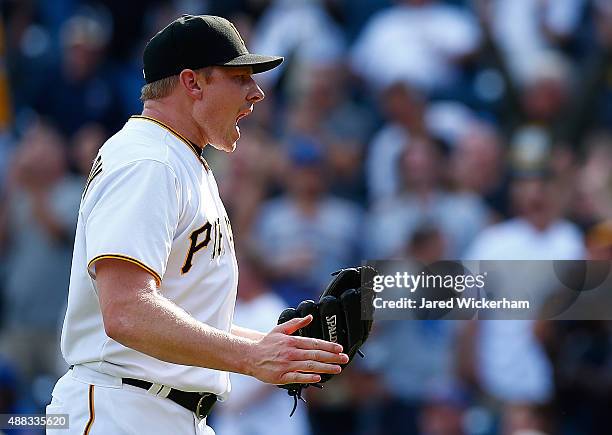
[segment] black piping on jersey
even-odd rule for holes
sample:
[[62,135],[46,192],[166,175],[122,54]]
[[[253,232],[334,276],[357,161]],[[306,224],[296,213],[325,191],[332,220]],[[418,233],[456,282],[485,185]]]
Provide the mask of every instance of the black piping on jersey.
[[201,155],[202,149],[194,143],[178,132],[169,126],[158,120],[157,119],[142,115],[134,115],[129,118],[134,119],[142,119],[150,121],[167,130],[180,140],[186,144],[194,153],[198,159],[203,165],[207,171],[210,169],[205,159]]
[[233,233],[230,222],[229,218],[226,214],[225,216],[225,220],[228,233],[229,242],[233,243]]
[[218,224],[218,219],[216,219],[213,223],[213,232],[214,240],[211,259],[212,258],[213,260],[216,256],[218,248],[217,248],[219,236],[218,238],[219,231]]
[[90,269],[93,264],[97,261],[101,259],[115,259],[127,261],[134,264],[138,265],[146,271],[153,275],[156,280],[158,285],[161,285],[161,278],[159,274],[153,269],[136,259],[125,255],[119,254],[103,254],[105,255],[100,255],[92,259],[88,264],[88,269]]
[[94,402],[94,385],[89,385],[88,401],[89,407],[89,418],[84,430],[83,435],[88,435],[95,419]]
[[86,182],[86,184],[82,195],[82,199],[84,198],[93,179],[99,175],[102,171],[102,162],[101,155],[98,155],[92,166],[92,168]]
[[223,234],[221,230],[221,227],[220,218],[215,219],[215,250],[213,253],[213,258],[222,256],[223,251],[223,247],[222,238]]

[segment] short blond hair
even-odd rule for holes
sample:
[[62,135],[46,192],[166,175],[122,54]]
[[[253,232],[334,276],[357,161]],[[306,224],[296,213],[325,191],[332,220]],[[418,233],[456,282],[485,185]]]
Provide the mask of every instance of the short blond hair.
[[166,97],[171,94],[174,89],[178,83],[179,79],[179,75],[174,75],[144,85],[141,90],[141,94],[140,99],[143,102],[147,100],[153,100],[160,99]]
[[[141,89],[141,93],[140,100],[143,102],[147,100],[154,100],[163,98],[168,96],[173,92],[179,81],[179,75],[173,75],[144,85]],[[206,67],[194,70],[198,74],[203,74],[208,81],[212,73],[212,67]]]

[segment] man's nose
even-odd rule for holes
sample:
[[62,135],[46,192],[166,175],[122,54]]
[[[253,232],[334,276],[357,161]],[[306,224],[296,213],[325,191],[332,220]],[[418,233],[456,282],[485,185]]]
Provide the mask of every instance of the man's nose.
[[252,104],[254,104],[261,101],[265,98],[265,95],[263,91],[255,81],[253,81],[253,85],[248,95],[247,96],[247,100]]

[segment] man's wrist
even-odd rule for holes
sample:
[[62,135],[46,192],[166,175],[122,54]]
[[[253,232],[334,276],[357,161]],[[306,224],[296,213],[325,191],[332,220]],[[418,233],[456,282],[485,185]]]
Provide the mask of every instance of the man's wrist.
[[237,325],[232,325],[231,333],[234,335],[245,338],[255,341],[259,341],[264,338],[266,334],[252,329],[248,328],[241,327]]
[[246,375],[254,377],[255,371],[254,357],[257,352],[257,342],[246,338],[241,338],[238,339],[240,343],[240,347],[238,350],[238,358],[236,358],[237,363],[236,372]]

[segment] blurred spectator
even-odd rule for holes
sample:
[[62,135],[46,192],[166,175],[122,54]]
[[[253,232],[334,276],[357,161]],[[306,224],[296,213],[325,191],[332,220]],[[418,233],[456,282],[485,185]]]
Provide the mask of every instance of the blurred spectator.
[[93,16],[75,15],[66,21],[62,28],[61,38],[62,46],[62,59],[59,68],[50,72],[44,79],[40,87],[34,106],[40,113],[50,118],[66,136],[70,136],[83,125],[89,122],[98,122],[105,126],[109,131],[116,130],[125,119],[125,115],[121,109],[120,98],[115,85],[110,79],[108,67],[105,63],[104,51],[109,37],[109,29],[105,28],[102,23]]
[[339,3],[343,4],[343,8],[342,15],[346,22],[345,27],[350,40],[354,40],[361,31],[371,16],[382,9],[390,7],[395,2],[392,0],[363,0],[359,2],[344,2],[340,0]]
[[[571,104],[576,104],[576,97],[585,89],[580,89],[572,79],[572,67],[567,58],[556,52],[551,51],[540,53],[530,66],[529,75],[518,85],[507,73],[507,66],[504,58],[497,56],[497,66],[505,75],[503,104],[499,114],[501,119],[500,128],[508,144],[525,148],[534,147],[534,153],[549,152],[554,148],[562,146],[573,147],[578,144],[573,142],[579,124],[576,111],[569,109]],[[497,47],[491,47],[495,53]]]
[[[386,394],[376,400],[379,434],[394,435],[418,433],[448,435],[462,434],[461,417],[465,401],[455,373],[454,358],[456,335],[461,322],[433,320],[417,321],[388,321],[377,324],[376,333],[369,340],[364,351],[369,356],[362,362],[372,371],[377,373]],[[442,232],[432,224],[423,224],[413,233],[403,247],[404,257],[425,264],[431,264],[441,260],[445,253],[445,240]],[[435,421],[442,417],[444,421]]]
[[481,6],[488,9],[490,24],[494,36],[508,62],[513,78],[520,83],[529,79],[533,67],[542,53],[562,46],[575,35],[582,21],[586,0],[559,0],[551,1],[529,0],[495,0],[491,2],[476,0]]
[[408,259],[415,260],[425,265],[432,264],[443,259],[447,249],[446,247],[447,243],[440,229],[430,223],[423,223],[412,235],[411,239],[404,254]]
[[14,2],[0,2],[3,14],[2,18],[6,20],[4,28],[6,36],[6,65],[10,89],[10,97],[13,103],[14,121],[18,121],[24,108],[31,105],[41,88],[42,82],[49,70],[50,66],[54,61],[56,51],[53,46],[53,39],[51,30],[41,25],[36,19],[37,13],[35,1],[29,0]]
[[41,122],[36,122],[30,126],[22,139],[10,168],[8,198],[5,204],[8,217],[4,234],[8,236],[7,275],[4,312],[5,328],[1,336],[1,353],[15,363],[30,381],[36,373],[58,374],[58,341],[59,325],[66,301],[74,231],[83,183],[82,179],[67,175],[65,145],[62,138],[52,127]]
[[573,224],[560,217],[563,211],[558,204],[559,194],[554,183],[546,173],[531,173],[524,176],[516,175],[511,185],[511,197],[517,217],[487,228],[476,238],[465,254],[465,259],[478,260],[544,260],[583,259],[585,254],[583,238],[579,229]]
[[405,240],[410,240],[416,229],[424,222],[431,222],[439,227],[448,243],[444,258],[458,258],[472,240],[488,223],[490,216],[487,208],[479,197],[471,193],[453,193],[446,190],[441,183],[447,166],[440,144],[425,139],[412,141],[405,151],[402,161],[402,173],[404,180],[404,192],[396,198],[381,201],[372,207],[370,215],[367,251],[369,258],[381,259],[402,256],[402,247]]
[[368,199],[372,203],[397,196],[401,189],[401,156],[411,141],[432,138],[440,141],[452,149],[460,138],[466,134],[471,125],[476,123],[477,117],[467,106],[455,101],[428,101],[421,92],[401,82],[395,82],[380,92],[378,99],[386,124],[375,134],[370,143],[365,164]]
[[10,99],[10,92],[7,79],[6,58],[6,44],[4,28],[4,24],[0,21],[0,60],[2,61],[0,67],[0,131],[4,131],[7,130],[12,119],[12,109]]
[[276,81],[286,68],[294,68],[298,69],[314,62],[318,64],[327,63],[335,63],[341,58],[345,49],[345,37],[342,31],[325,10],[320,0],[272,0],[254,29],[250,46],[253,52],[274,53],[285,57],[289,60],[274,71],[263,74],[261,79],[268,83]]
[[466,433],[464,422],[465,402],[462,398],[451,397],[439,396],[435,396],[426,400],[418,420],[419,434],[426,435],[462,435]]
[[583,227],[588,227],[604,219],[612,218],[612,170],[612,134],[600,132],[592,135],[586,142],[586,153],[585,160],[576,177],[577,196],[574,200],[574,206],[570,211],[570,216]]
[[6,177],[7,179],[8,168],[15,146],[13,139],[8,133],[0,133],[0,199],[2,199],[5,190],[5,186],[7,182]]
[[314,388],[310,388],[305,391],[311,432],[317,435],[348,435],[375,434],[373,422],[367,420],[369,416],[362,411],[364,407],[371,406],[379,399],[376,390],[377,384],[373,381],[371,372],[365,373],[355,367],[358,363],[353,362],[350,367],[344,370],[342,377],[335,377],[324,384],[324,391]]
[[531,404],[511,403],[506,403],[502,411],[499,433],[502,435],[543,435],[550,434],[554,429],[554,425],[550,417],[549,411],[550,407],[539,406],[535,406]]
[[551,331],[548,336],[547,344],[554,368],[557,397],[556,409],[560,427],[557,433],[562,435],[581,434],[603,435],[608,432],[610,417],[609,413],[612,405],[612,378],[609,371],[612,366],[612,344],[610,337],[612,333],[610,322],[598,321],[565,321],[548,324]]
[[589,47],[588,66],[582,74],[584,80],[587,84],[582,95],[582,100],[578,105],[578,109],[588,109],[577,111],[581,125],[586,128],[609,128],[612,122],[612,81],[610,77],[610,70],[612,63],[612,3],[606,0],[595,0],[591,14],[596,26],[594,47]]
[[505,152],[498,133],[493,126],[482,122],[471,122],[459,139],[451,154],[450,171],[454,186],[459,192],[471,192],[482,197],[490,209],[494,211],[498,218],[509,217],[507,171],[505,163]]
[[595,225],[588,231],[586,239],[586,246],[588,254],[588,259],[595,260],[612,260],[612,218],[604,221],[600,222]]
[[[286,391],[243,375],[231,374],[232,396],[216,409],[214,421],[212,425],[217,435],[268,435],[273,428],[274,432],[290,435],[309,435],[305,406],[299,406],[293,416],[289,417],[293,400],[287,395]],[[276,324],[276,320],[286,306],[283,300],[268,289],[257,263],[243,257],[240,261],[240,283],[234,317],[234,324],[260,331],[270,331]]]
[[[609,410],[612,405],[612,378],[609,373],[612,366],[612,324],[608,321],[594,320],[586,321],[538,322],[537,332],[549,355],[554,369],[555,391],[555,407],[558,424],[558,434],[567,435],[576,433],[605,434],[609,419]],[[612,260],[612,220],[606,220],[595,225],[588,231],[586,239],[587,260]]]
[[360,228],[362,216],[361,210],[353,203],[330,195],[325,173],[324,158],[320,145],[299,137],[291,145],[289,151],[290,166],[286,175],[287,193],[278,198],[267,201],[262,206],[252,236],[261,256],[273,279],[273,287],[290,305],[295,306],[302,300],[316,298],[325,287],[331,273],[341,268],[357,264],[360,257]]
[[379,90],[397,81],[404,81],[423,91],[445,90],[457,82],[461,74],[460,62],[477,51],[480,40],[480,32],[476,21],[468,10],[453,6],[437,0],[399,0],[397,5],[377,13],[366,24],[351,51],[352,68],[360,76],[375,90]]
[[567,104],[570,100],[573,89],[571,81],[570,66],[567,60],[560,55],[553,52],[548,52],[540,54],[531,64],[531,69],[522,86],[520,97],[524,118],[513,139],[519,135],[528,128],[541,128],[547,136],[547,140],[554,141],[558,140],[564,122],[567,122]]
[[18,399],[18,385],[17,374],[15,370],[4,358],[0,357],[0,413],[6,414],[10,413],[14,413],[18,411],[18,407],[17,403]]
[[470,107],[459,101],[451,99],[432,99],[428,105],[425,114],[425,124],[431,135],[449,145],[450,149],[454,147],[459,139],[469,131],[473,124],[488,123],[483,119]]
[[363,201],[365,195],[362,170],[362,163],[365,145],[374,128],[373,113],[362,105],[355,102],[349,95],[347,75],[344,66],[340,63],[313,63],[298,70],[292,77],[292,101],[288,116],[287,134],[311,137],[324,144],[329,168],[331,190],[335,194],[350,199]]
[[[471,349],[461,351],[473,355],[472,368],[475,372],[472,376],[486,393],[500,404],[502,413],[501,432],[510,434],[519,430],[549,430],[543,407],[550,404],[553,398],[553,376],[551,364],[534,334],[534,321],[498,321],[480,321],[476,329],[467,328],[472,338],[462,343],[470,343]],[[584,258],[584,243],[578,227],[560,217],[562,212],[559,206],[559,195],[549,173],[543,168],[521,172],[517,168],[511,187],[511,196],[518,217],[495,225],[485,230],[479,235],[465,254],[467,260],[563,260]],[[536,282],[530,290],[532,294],[542,293],[542,300],[546,296]],[[524,273],[529,274],[529,267],[541,268],[535,261],[525,265]],[[511,281],[510,275],[504,278]]]
[[85,125],[78,130],[71,139],[70,157],[76,171],[84,179],[88,176],[95,158],[99,149],[108,138],[106,130],[99,124],[91,123]]
[[401,172],[399,162],[407,144],[424,136],[428,136],[427,127],[425,121],[426,103],[425,98],[421,93],[401,82],[396,82],[385,88],[380,94],[378,100],[387,123],[374,135],[369,146],[366,164],[366,177],[369,201],[373,203],[393,197],[399,193],[401,186]]
[[[607,2],[596,1],[589,9],[596,28],[594,40],[580,65],[572,64],[572,59],[561,51],[550,47],[541,47],[530,52],[521,52],[520,61],[526,63],[518,78],[512,71],[512,59],[497,39],[491,26],[491,15],[493,8],[487,8],[492,4],[484,2],[477,3],[487,48],[486,55],[493,60],[496,67],[486,73],[505,80],[499,91],[504,95],[504,109],[501,115],[506,134],[515,141],[526,131],[536,131],[549,142],[551,147],[562,146],[578,148],[588,127],[606,124],[605,119],[612,119],[606,113],[612,99],[611,88],[608,80],[612,41],[609,30],[612,20],[612,10]],[[566,11],[558,15],[572,15],[572,9],[581,17],[584,0],[565,0],[557,2],[540,2],[536,0],[520,0],[516,2],[498,2],[501,4],[522,7],[529,4],[537,9],[541,7],[560,8]],[[500,16],[500,22],[509,23],[506,15]],[[595,115],[592,110],[593,106],[599,109]],[[582,80],[573,80],[579,75]],[[584,29],[582,33],[588,33],[588,29]],[[540,20],[532,15],[532,19]]]
[[[103,0],[102,3],[112,19],[112,33],[110,36],[108,44],[108,54],[116,60],[129,60],[131,56],[137,56],[140,60],[142,47],[140,45],[144,38],[149,39],[152,35],[147,34],[146,27],[152,24],[154,14],[159,8],[161,4],[169,2],[165,0],[131,0],[127,2],[123,0]],[[176,15],[183,13],[206,13],[202,6],[199,10],[191,11],[184,10],[176,11]],[[177,17],[165,17],[163,22],[165,23]],[[159,28],[156,23],[152,28]]]
[[[609,373],[612,366],[612,324],[608,321],[599,321],[542,322],[541,329],[545,329],[542,336],[552,361],[555,375],[556,395],[556,414],[559,420],[560,433],[566,435],[577,433],[602,434],[606,432],[609,419],[609,410],[612,405],[612,378]],[[587,235],[588,258],[594,260],[612,260],[612,219],[595,224]]]

